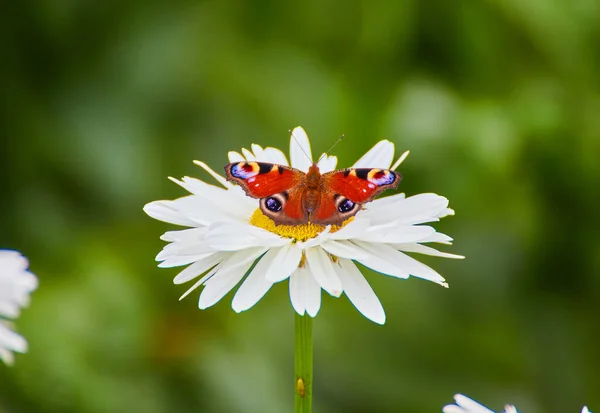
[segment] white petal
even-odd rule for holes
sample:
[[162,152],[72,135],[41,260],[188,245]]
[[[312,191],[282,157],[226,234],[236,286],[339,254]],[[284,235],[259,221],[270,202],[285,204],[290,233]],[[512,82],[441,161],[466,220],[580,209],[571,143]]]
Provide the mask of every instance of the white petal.
[[205,309],[215,304],[239,283],[256,259],[266,252],[266,248],[253,248],[251,249],[237,252],[221,263],[219,270],[205,283],[205,286],[200,295],[199,304],[199,309]]
[[179,242],[192,243],[203,242],[204,239],[209,228],[203,227],[197,228],[190,228],[182,230],[170,231],[163,234],[160,239],[167,242]]
[[340,259],[337,268],[339,276],[342,282],[344,292],[357,310],[370,320],[381,325],[385,323],[385,312],[378,298],[365,278],[352,261],[345,259]]
[[0,249],[0,268],[2,268],[2,273],[1,271],[0,276],[9,272],[18,272],[26,270],[29,264],[28,260],[19,252],[15,250],[5,249]]
[[260,145],[252,144],[252,150],[255,156],[257,161],[262,162],[271,163],[281,165],[288,166],[287,160],[284,154],[281,150],[275,148],[269,147],[263,149]]
[[274,249],[270,250],[267,255],[272,254],[273,258],[270,266],[265,270],[265,278],[273,282],[279,282],[286,279],[297,269],[302,257],[302,250],[291,243],[276,250]]
[[188,289],[185,293],[180,296],[179,301],[183,300],[186,297],[198,287],[202,285],[212,277],[219,269],[219,264],[217,264],[217,265],[207,272]]
[[0,320],[0,348],[4,348],[8,349],[12,351],[23,353],[27,351],[28,346],[26,340],[20,335],[12,330],[2,322]]
[[453,240],[452,238],[442,233],[436,232],[425,238],[419,241],[420,243],[429,242],[433,242],[445,244],[447,245],[451,245]]
[[433,248],[423,245],[415,243],[404,243],[400,244],[393,244],[392,246],[397,249],[406,252],[411,252],[418,253],[426,255],[435,256],[454,259],[464,259],[464,256],[441,252]]
[[376,199],[369,204],[366,205],[363,209],[363,211],[370,211],[373,209],[373,205],[375,205],[375,208],[381,208],[381,207],[400,202],[406,198],[405,193],[398,193],[396,194],[379,198]]
[[398,198],[396,202],[390,202],[390,198],[394,198],[393,196],[379,199],[373,201],[363,215],[372,221],[373,225],[378,225],[385,222],[396,221],[400,223],[411,224],[436,221],[439,220],[439,214],[447,209],[448,204],[448,200],[444,197],[431,193],[424,193],[404,199]]
[[469,413],[467,412],[461,408],[455,405],[447,405],[443,407],[442,412],[445,413]]
[[288,160],[283,152],[277,148],[267,147],[265,150],[265,154],[270,161],[268,162],[280,165],[289,166]]
[[[28,271],[25,266],[23,269],[17,268],[11,269],[0,266],[0,287],[3,287],[0,291],[0,296],[3,291],[9,289],[15,291],[28,293],[36,289],[38,285],[37,277]],[[25,262],[27,266],[27,261],[25,261]]]
[[[226,190],[215,187],[219,191],[212,196],[207,193],[202,195],[191,195],[180,198],[173,201],[157,201],[160,202],[169,202],[168,206],[182,219],[180,225],[195,226],[207,226],[216,221],[248,221],[251,215],[257,207],[258,203],[245,195],[240,187],[236,187]],[[235,207],[225,208],[222,205],[236,205]],[[180,184],[184,182],[175,181]],[[173,222],[172,219],[166,222]],[[157,218],[165,221],[166,219]]]
[[177,225],[188,226],[197,226],[198,223],[181,214],[175,206],[175,201],[165,200],[160,201],[156,201],[146,204],[143,209],[146,214],[155,219],[161,221]]
[[593,413],[589,411],[587,407],[588,406],[584,406],[582,409],[581,413]]
[[305,269],[300,267],[297,271],[290,276],[289,286],[289,290],[290,300],[292,305],[294,309],[299,315],[303,316],[306,311],[306,304]]
[[221,252],[217,252],[201,259],[195,262],[186,268],[177,275],[173,280],[174,284],[181,284],[187,282],[200,275],[204,273],[213,267],[220,262],[227,258],[232,254],[229,253]]
[[244,157],[245,157],[247,161],[256,161],[256,158],[252,152],[244,148],[242,148],[242,153]]
[[394,144],[387,140],[382,140],[374,146],[353,165],[353,168],[376,168],[389,169],[392,163],[394,155]]
[[9,318],[15,318],[19,315],[20,307],[27,305],[29,302],[29,291],[23,288],[15,283],[16,273],[12,280],[2,280],[0,283],[0,315]]
[[392,170],[396,170],[403,162],[409,154],[411,152],[409,151],[405,151],[398,159],[392,166],[390,169]]
[[413,276],[431,281],[447,287],[445,280],[441,275],[434,270],[428,266],[413,258],[399,251],[397,258],[399,262],[402,262],[402,266]]
[[3,348],[0,344],[0,360],[2,360],[5,364],[9,365],[13,365],[14,363],[14,356],[10,350]]
[[194,210],[186,210],[186,215],[191,215],[196,216],[204,221],[212,222],[219,219],[234,219],[247,221],[256,208],[257,202],[244,194],[243,190],[237,186],[233,187],[228,190],[212,185],[206,183],[198,179],[189,177],[183,177],[181,181],[171,178],[171,180],[195,195],[198,199],[194,202]]
[[257,161],[262,162],[275,164],[280,165],[289,166],[286,158],[282,151],[276,148],[268,147],[264,149],[260,146],[252,143],[252,150],[255,156]]
[[329,156],[325,154],[322,154],[317,165],[318,165],[321,174],[328,172],[330,172],[336,169],[337,163],[338,160],[336,156]]
[[290,243],[291,239],[284,238],[258,227],[249,224],[234,222],[218,222],[209,228],[206,238],[207,244],[216,250],[225,251],[235,251],[257,246],[272,247],[279,247]]
[[256,144],[252,144],[251,147],[252,152],[255,156],[255,160],[259,162],[268,162],[264,155],[264,150],[260,145]]
[[300,127],[296,127],[292,132],[290,139],[290,152],[291,166],[304,172],[308,172],[309,167],[313,164],[310,143],[305,131]]
[[[355,243],[364,249],[368,249],[372,252],[379,253],[386,258],[389,262],[393,262],[397,267],[402,269],[402,272],[440,284],[447,287],[445,280],[442,276],[426,265],[403,253],[386,244],[378,244],[375,246],[372,244],[356,241]],[[362,262],[364,261],[356,260]]]
[[272,265],[273,261],[277,254],[270,250],[261,258],[237,291],[232,302],[232,307],[234,311],[238,312],[246,311],[255,305],[269,290],[273,284],[273,282],[265,278],[265,274]]
[[335,297],[339,297],[343,290],[341,282],[337,275],[330,258],[321,247],[315,247],[305,250],[305,254],[308,268],[310,272],[321,287],[331,295]]
[[[158,254],[156,260],[159,261],[166,259],[173,256],[182,256],[204,254],[208,253],[215,252],[215,250],[209,247],[203,239],[193,242],[173,242],[164,246],[162,251]],[[201,228],[205,230],[205,227]]]
[[371,226],[371,222],[367,219],[362,216],[356,216],[355,219],[347,224],[339,230],[331,234],[326,238],[334,240],[343,240],[356,238],[362,236]]
[[449,208],[446,208],[435,215],[440,219],[448,216],[453,216],[455,215],[455,211],[453,209]]
[[157,261],[163,261],[157,265],[160,268],[168,268],[181,266],[191,264],[199,260],[201,260],[209,256],[214,255],[212,252],[198,255],[173,255],[165,257],[157,258]]
[[207,202],[201,197],[193,195],[183,197],[170,201],[170,207],[174,210],[181,216],[193,223],[192,225],[186,225],[196,227],[209,225],[212,221],[232,219],[234,218],[220,210],[215,209],[212,202]]
[[212,176],[221,184],[227,188],[230,188],[234,186],[233,184],[228,181],[222,176],[218,174],[205,163],[201,161],[195,160],[194,163],[199,166],[201,167]]
[[228,158],[230,162],[230,163],[241,162],[245,161],[245,158],[238,152],[234,151],[230,151],[229,153],[228,151]]
[[[202,239],[196,242],[174,242],[166,245],[156,257],[156,261],[172,261],[170,260],[180,261],[188,259],[192,259],[190,262],[200,258],[193,259],[189,257],[197,257],[216,252],[216,251],[207,245]],[[163,264],[162,267],[169,267],[183,264],[169,265]]]
[[353,238],[363,241],[378,243],[405,243],[418,242],[430,236],[435,232],[434,228],[427,226],[414,226],[398,225],[395,221],[393,223],[371,227],[363,234]]
[[[470,413],[495,413],[482,405],[465,396],[461,394],[454,395],[456,406],[460,406],[463,410],[458,410],[459,412]],[[444,413],[456,411],[454,410],[443,410]],[[446,409],[447,406],[443,408]]]
[[333,255],[338,257],[350,259],[363,259],[367,258],[367,255],[363,253],[363,251],[350,242],[336,241],[332,240],[328,240],[320,244],[320,245],[324,250]]
[[26,269],[29,264],[28,260],[17,251],[11,250],[0,250],[0,351],[2,351],[2,356],[9,362],[12,358],[11,351],[26,351],[20,343],[25,343],[24,339],[19,335],[10,330],[7,322],[4,322],[4,318],[9,318],[13,319],[19,316],[22,308],[28,305],[30,301],[30,293],[37,288],[38,284],[37,277]]
[[19,302],[28,297],[30,292],[31,292],[37,288],[38,282],[37,277],[25,269],[15,270],[10,270],[0,267],[0,303],[3,299],[6,300]]
[[402,262],[402,259],[398,257],[400,253],[398,251],[386,244],[377,244],[365,243],[358,241],[352,242],[363,251],[363,255],[366,255],[367,258],[357,258],[356,261],[378,272],[392,276],[405,279],[410,276],[409,272],[401,266]]
[[293,307],[298,314],[303,315],[307,313],[312,317],[316,316],[320,308],[321,302],[321,288],[307,269],[303,267],[298,269],[290,278],[289,287],[290,295],[290,299]]
[[321,303],[321,288],[311,275],[308,270],[305,274],[305,295],[306,313],[310,316],[314,318],[318,313],[320,309]]
[[[8,297],[0,296],[0,316],[13,319],[17,318],[20,315],[21,305],[16,303],[12,302],[13,297]],[[2,320],[0,317],[0,321]]]

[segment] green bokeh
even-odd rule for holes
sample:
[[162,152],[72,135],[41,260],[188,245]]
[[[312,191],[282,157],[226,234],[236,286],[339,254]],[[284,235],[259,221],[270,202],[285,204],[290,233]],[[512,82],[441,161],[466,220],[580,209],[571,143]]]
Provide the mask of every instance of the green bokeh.
[[211,179],[191,162],[202,159],[218,170],[227,162],[226,152],[252,143],[286,148],[289,129],[302,124],[318,152],[325,150],[343,132],[347,138],[333,150],[342,166],[349,165],[377,141],[386,137],[411,154],[403,166],[403,193],[435,192],[448,197],[457,214],[435,225],[457,241],[446,251],[466,255],[466,260],[423,259],[447,278],[450,290],[418,279],[398,280],[364,270],[388,313],[383,328],[364,319],[345,298],[326,297],[315,323],[315,413],[437,412],[461,391],[498,410],[509,401],[528,413],[577,413],[584,403],[600,411],[600,228],[597,210],[600,200],[600,3],[593,0],[412,1],[194,2],[28,0],[6,3],[0,16],[0,181],[0,246],[18,249],[28,257],[41,285],[16,325],[31,345],[28,355],[19,355],[13,368],[0,367],[0,413],[201,412],[290,412],[293,405],[293,315],[285,283],[276,286],[255,308],[238,316],[230,309],[231,294],[206,312],[197,310],[197,293],[179,302],[186,287],[171,284],[178,269],[158,269],[153,259],[163,245],[158,236],[175,227],[152,220],[141,211],[146,202],[183,196],[185,192],[165,178],[188,175]]

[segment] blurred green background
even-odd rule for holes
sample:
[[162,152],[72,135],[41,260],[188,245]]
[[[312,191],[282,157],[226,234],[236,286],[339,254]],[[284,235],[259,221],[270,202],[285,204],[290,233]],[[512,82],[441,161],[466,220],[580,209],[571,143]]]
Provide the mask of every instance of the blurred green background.
[[386,309],[387,323],[381,328],[362,317],[345,298],[325,297],[315,324],[315,413],[438,412],[460,391],[497,410],[510,401],[525,413],[578,413],[584,403],[600,411],[600,243],[597,207],[600,203],[600,3],[594,0],[413,1],[195,2],[29,0],[5,3],[0,18],[0,182],[0,247],[20,249],[29,259],[41,285],[16,325],[29,341],[30,353],[18,356],[14,368],[0,366],[0,413],[201,412],[291,412],[293,403],[293,315],[286,284],[277,285],[255,308],[238,316],[230,309],[231,294],[206,312],[197,310],[197,292],[179,303],[178,298],[188,287],[171,284],[179,269],[157,269],[154,258],[164,244],[158,236],[176,227],[152,220],[141,211],[146,202],[186,195],[165,177],[190,175],[210,179],[192,160],[203,160],[219,171],[227,161],[225,152],[255,143],[287,149],[289,129],[301,124],[312,138],[314,151],[323,152],[343,132],[347,138],[333,150],[343,167],[349,165],[377,141],[386,137],[411,154],[400,170],[405,177],[399,189],[409,195],[433,191],[448,197],[457,214],[435,226],[455,238],[455,246],[441,249],[468,256],[466,260],[423,259],[447,278],[450,290],[415,278],[403,281],[368,272],[367,276]]

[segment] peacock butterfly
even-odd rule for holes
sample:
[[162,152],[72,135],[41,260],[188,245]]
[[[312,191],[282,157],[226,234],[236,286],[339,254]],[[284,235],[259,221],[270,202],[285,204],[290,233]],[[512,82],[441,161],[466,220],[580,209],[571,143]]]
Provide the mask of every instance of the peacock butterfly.
[[261,211],[278,225],[297,225],[309,223],[324,225],[340,225],[359,211],[365,203],[372,201],[375,196],[387,189],[397,187],[401,179],[401,175],[393,170],[370,168],[349,168],[321,174],[317,165],[313,163],[307,173],[290,167],[269,163],[250,161],[243,161],[227,164],[225,170],[227,179],[240,185],[248,196],[260,199],[259,203]]

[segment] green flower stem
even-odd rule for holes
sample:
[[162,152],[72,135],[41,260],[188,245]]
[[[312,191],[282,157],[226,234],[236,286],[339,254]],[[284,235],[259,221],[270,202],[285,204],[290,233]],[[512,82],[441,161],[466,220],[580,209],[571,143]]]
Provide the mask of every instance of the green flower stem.
[[308,314],[301,316],[294,312],[295,316],[295,384],[295,406],[294,413],[312,413],[312,395],[313,373],[313,333],[312,335],[313,319]]

